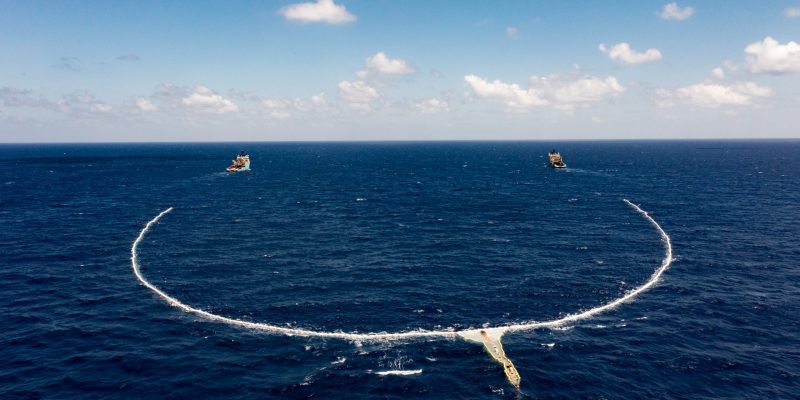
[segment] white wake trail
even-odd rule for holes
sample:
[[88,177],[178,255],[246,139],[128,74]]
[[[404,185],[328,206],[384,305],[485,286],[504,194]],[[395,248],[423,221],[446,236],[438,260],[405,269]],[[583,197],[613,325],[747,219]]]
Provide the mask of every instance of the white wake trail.
[[554,328],[589,318],[614,308],[625,302],[629,301],[654,286],[673,261],[672,245],[670,238],[660,225],[645,211],[625,198],[627,204],[639,213],[655,227],[664,242],[666,254],[661,264],[644,284],[630,291],[623,296],[608,303],[585,311],[554,320],[538,322],[534,321],[526,323],[489,328],[464,330],[456,332],[445,330],[434,331],[420,330],[392,333],[387,332],[363,333],[327,332],[285,327],[263,323],[246,321],[218,315],[190,306],[167,294],[150,282],[141,274],[137,251],[139,245],[153,225],[157,223],[163,216],[173,211],[172,207],[164,210],[146,224],[133,243],[131,249],[131,259],[132,269],[139,282],[172,306],[212,321],[224,323],[234,326],[276,334],[292,336],[331,338],[353,341],[379,341],[424,338],[451,338],[458,335],[465,338],[486,331],[498,337],[509,331],[519,331],[546,328]]

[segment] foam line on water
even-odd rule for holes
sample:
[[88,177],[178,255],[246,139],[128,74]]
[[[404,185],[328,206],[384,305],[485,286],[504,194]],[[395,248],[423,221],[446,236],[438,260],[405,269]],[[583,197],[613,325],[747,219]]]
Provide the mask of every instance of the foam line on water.
[[587,319],[614,308],[622,304],[635,298],[655,285],[674,260],[671,239],[667,233],[649,213],[627,199],[622,200],[635,210],[653,225],[659,233],[664,244],[665,248],[665,255],[661,264],[644,284],[628,292],[623,296],[603,305],[581,312],[569,315],[559,319],[542,322],[534,322],[510,325],[503,327],[506,331],[513,331],[534,329],[541,328],[553,328],[576,322],[582,320]]
[[413,375],[417,375],[422,373],[422,369],[419,369],[415,370],[397,370],[379,371],[374,373],[381,376],[394,375],[404,376]]
[[612,309],[635,298],[655,285],[673,261],[672,245],[670,237],[649,213],[627,199],[622,200],[651,223],[660,235],[665,247],[665,256],[661,264],[644,284],[628,292],[623,296],[603,305],[581,312],[550,321],[534,321],[490,328],[473,329],[456,332],[447,330],[432,331],[426,330],[419,330],[393,333],[389,332],[357,333],[319,331],[279,326],[265,323],[245,321],[214,314],[188,305],[169,295],[147,280],[141,273],[138,255],[138,247],[148,232],[162,217],[173,211],[173,207],[168,208],[147,222],[131,246],[131,263],[133,272],[139,282],[170,305],[184,311],[209,320],[243,328],[281,335],[340,339],[352,341],[377,341],[431,338],[451,338],[457,336],[473,335],[482,331],[500,335],[510,331],[520,331],[547,328],[554,328],[587,319]]
[[334,338],[354,341],[365,340],[393,340],[413,338],[432,337],[453,336],[454,332],[446,331],[414,331],[399,333],[353,333],[316,331],[278,326],[264,323],[245,321],[214,314],[188,305],[162,291],[148,280],[141,274],[137,248],[149,230],[165,215],[175,209],[171,207],[160,213],[145,225],[131,247],[131,262],[133,271],[139,282],[163,299],[170,305],[188,313],[194,314],[212,321],[220,322],[235,326],[277,334],[296,336]]

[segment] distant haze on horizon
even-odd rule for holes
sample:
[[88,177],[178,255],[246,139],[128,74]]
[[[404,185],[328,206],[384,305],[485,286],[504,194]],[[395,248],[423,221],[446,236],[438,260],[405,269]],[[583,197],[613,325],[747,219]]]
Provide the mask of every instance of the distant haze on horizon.
[[0,1],[0,142],[79,142],[389,140],[501,140],[772,138],[800,138],[800,1],[624,1],[604,2],[460,1],[324,0],[294,1]]

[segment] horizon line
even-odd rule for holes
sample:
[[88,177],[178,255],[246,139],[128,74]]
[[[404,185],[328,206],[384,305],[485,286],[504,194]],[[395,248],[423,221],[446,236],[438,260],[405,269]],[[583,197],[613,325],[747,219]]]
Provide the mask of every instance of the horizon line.
[[306,140],[302,139],[290,140],[231,140],[227,141],[217,140],[177,141],[53,141],[31,142],[0,142],[0,146],[9,145],[27,145],[110,144],[208,144],[231,143],[273,143],[277,144],[300,143],[468,143],[472,142],[477,143],[483,142],[490,143],[506,142],[510,143],[517,142],[654,142],[733,141],[800,141],[800,136],[795,137],[768,137],[764,138],[756,137],[683,138],[609,138],[587,139],[576,138],[556,139],[373,139],[359,139],[355,140],[339,139],[312,139]]

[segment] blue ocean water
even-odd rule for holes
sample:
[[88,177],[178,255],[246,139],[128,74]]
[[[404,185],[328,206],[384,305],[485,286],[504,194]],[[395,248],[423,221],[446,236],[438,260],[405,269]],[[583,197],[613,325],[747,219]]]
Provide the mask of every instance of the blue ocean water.
[[[377,398],[610,398],[796,398],[800,393],[800,141],[627,142],[559,143],[569,169],[555,170],[545,167],[549,142],[426,143],[307,143],[0,146],[0,398]],[[418,329],[462,329],[556,318],[607,303],[646,281],[665,255],[662,241],[651,225],[621,200],[630,199],[651,213],[672,239],[677,259],[656,287],[611,312],[558,329],[509,333],[503,346],[523,377],[520,394],[506,382],[502,370],[479,346],[457,339],[357,343],[328,339],[276,336],[211,322],[169,306],[138,282],[131,271],[130,246],[146,222],[168,207],[175,207],[148,234],[138,249],[143,275],[167,293],[195,307],[232,318],[315,330],[357,332],[394,332]],[[252,171],[234,174],[221,172],[242,147],[252,155]],[[376,371],[419,370],[414,376],[381,376]]]

